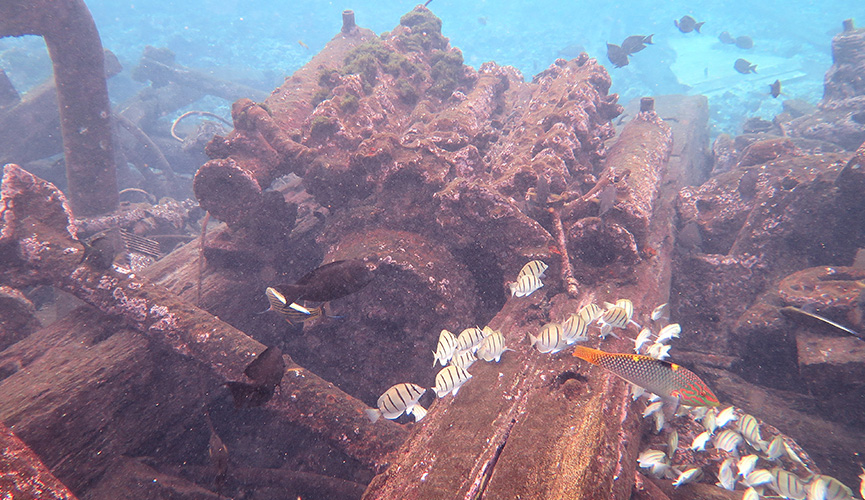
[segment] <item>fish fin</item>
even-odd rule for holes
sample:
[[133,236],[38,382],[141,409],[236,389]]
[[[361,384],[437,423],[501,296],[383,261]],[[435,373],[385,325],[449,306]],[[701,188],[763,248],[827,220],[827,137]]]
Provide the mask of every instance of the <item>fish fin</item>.
[[231,381],[224,384],[229,390],[232,396],[235,408],[246,408],[262,406],[270,400],[274,393],[275,386],[265,385],[254,385],[241,382],[235,382]]
[[291,304],[297,301],[301,296],[305,288],[301,285],[290,284],[286,285],[275,285],[271,287],[278,291],[282,295],[284,299],[286,304]]
[[382,415],[381,411],[378,409],[370,408],[365,410],[365,413],[368,419],[373,423],[375,423]]
[[665,414],[670,418],[674,417],[679,408],[680,401],[678,397],[662,397],[663,403],[664,401],[662,408]]
[[415,422],[418,422],[424,418],[428,413],[426,409],[418,404],[413,407],[411,412],[415,419]]

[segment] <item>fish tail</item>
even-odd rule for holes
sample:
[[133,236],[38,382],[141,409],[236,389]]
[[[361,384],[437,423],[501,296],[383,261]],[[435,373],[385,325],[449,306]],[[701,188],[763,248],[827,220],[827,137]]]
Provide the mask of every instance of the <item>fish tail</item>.
[[704,23],[705,22],[701,22],[696,24],[694,29],[699,33],[701,33],[700,29]]
[[412,413],[415,419],[415,422],[418,422],[425,417],[428,413],[426,409],[419,405],[415,405],[413,408],[411,413]]
[[374,423],[380,418],[382,414],[380,410],[371,408],[365,410],[366,415],[372,423]]

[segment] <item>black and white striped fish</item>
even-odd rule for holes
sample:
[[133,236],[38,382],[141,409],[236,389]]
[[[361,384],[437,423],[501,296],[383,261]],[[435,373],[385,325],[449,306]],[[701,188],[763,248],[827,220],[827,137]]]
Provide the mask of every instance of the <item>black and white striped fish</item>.
[[455,354],[454,355],[450,362],[451,365],[460,367],[465,370],[468,370],[474,362],[478,359],[475,355],[470,349],[465,351],[461,351]]
[[449,365],[439,371],[435,379],[435,386],[432,388],[440,399],[450,392],[455,397],[459,390],[472,376],[464,369],[453,365]]
[[474,353],[485,336],[483,330],[477,327],[471,327],[463,330],[456,339],[456,352],[470,350]]
[[433,352],[434,356],[434,364],[439,363],[443,366],[447,365],[456,350],[457,344],[457,339],[450,331],[443,329],[440,334],[436,350]]
[[580,309],[578,313],[587,325],[591,324],[594,321],[602,317],[605,311],[599,306],[593,303],[591,303],[584,306]]
[[520,297],[529,296],[537,290],[544,286],[540,279],[532,275],[523,275],[515,282],[509,283],[509,286],[512,296]]
[[524,276],[529,275],[533,276],[539,280],[544,277],[544,272],[548,269],[548,265],[543,262],[539,260],[532,260],[523,266],[518,275],[517,281]]
[[529,333],[530,342],[532,346],[536,347],[539,352],[544,353],[555,353],[564,349],[567,345],[563,335],[563,330],[560,324],[554,323],[549,323],[542,328],[537,337]]
[[577,342],[582,342],[588,340],[587,332],[588,328],[588,324],[583,319],[579,313],[573,313],[562,324],[563,336],[567,345]]
[[419,421],[427,414],[427,410],[418,404],[418,400],[425,393],[426,389],[415,384],[409,383],[400,383],[391,387],[380,396],[377,403],[377,408],[371,408],[366,410],[366,415],[372,422],[376,422],[380,416],[392,420],[397,418],[405,412],[414,416],[415,421]]
[[481,343],[477,351],[477,357],[489,362],[492,361],[499,362],[501,357],[504,352],[513,350],[505,347],[505,338],[501,332],[495,332],[489,336],[485,337]]

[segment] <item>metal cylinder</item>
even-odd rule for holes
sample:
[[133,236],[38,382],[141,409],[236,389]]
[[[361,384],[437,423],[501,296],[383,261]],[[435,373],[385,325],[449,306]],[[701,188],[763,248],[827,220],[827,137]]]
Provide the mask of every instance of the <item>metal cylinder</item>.
[[640,112],[644,112],[653,111],[654,107],[654,99],[651,97],[642,97],[640,103]]
[[353,10],[347,9],[342,12],[343,21],[343,25],[341,31],[344,33],[348,33],[356,27],[354,14]]

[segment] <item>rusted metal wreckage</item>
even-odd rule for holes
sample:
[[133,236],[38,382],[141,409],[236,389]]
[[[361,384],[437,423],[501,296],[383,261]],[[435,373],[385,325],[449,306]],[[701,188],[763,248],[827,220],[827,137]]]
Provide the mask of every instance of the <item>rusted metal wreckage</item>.
[[[207,145],[211,160],[199,170],[193,186],[202,206],[225,223],[204,245],[206,256],[227,255],[255,272],[240,276],[212,265],[198,293],[197,240],[168,256],[142,276],[99,271],[83,263],[73,216],[60,191],[14,165],[5,166],[0,213],[0,284],[16,287],[47,283],[71,293],[97,309],[108,333],[79,319],[32,334],[48,340],[77,325],[105,354],[96,365],[78,365],[90,384],[105,370],[134,387],[143,386],[130,371],[153,372],[152,351],[174,354],[170,376],[194,377],[207,387],[245,379],[244,369],[265,347],[246,333],[266,337],[263,323],[237,304],[239,293],[261,294],[262,283],[292,277],[293,253],[323,255],[325,261],[347,258],[375,258],[381,271],[378,285],[340,301],[346,319],[306,326],[302,337],[285,339],[285,351],[303,356],[285,355],[287,371],[266,410],[311,432],[376,475],[363,498],[630,498],[636,481],[663,498],[634,468],[643,428],[624,381],[563,355],[541,356],[522,339],[547,321],[559,321],[585,303],[628,297],[643,314],[669,298],[675,203],[679,183],[698,183],[705,174],[703,151],[707,114],[705,98],[696,97],[656,103],[678,119],[668,126],[647,99],[613,144],[613,118],[621,113],[605,70],[585,54],[571,61],[559,60],[528,83],[513,69],[486,62],[477,72],[463,65],[461,54],[441,36],[440,21],[424,7],[417,7],[390,33],[380,38],[356,25],[347,11],[342,32],[261,104],[243,98],[233,105],[234,132]],[[108,435],[100,443],[108,451],[87,468],[76,469],[70,463],[94,450],[85,438],[58,450],[52,440],[59,432],[49,410],[76,411],[41,397],[21,380],[31,360],[23,349],[0,357],[5,388],[18,396],[0,399],[0,419],[13,426],[72,490],[84,490],[134,445],[106,445],[111,437],[142,441],[157,434],[131,425],[112,427],[72,417],[78,425]],[[478,363],[458,397],[436,400],[422,423],[369,422],[362,411],[390,384],[403,381],[433,383],[428,353],[440,328],[454,329],[477,323],[503,331],[512,349],[499,364]],[[324,215],[323,224],[301,235],[293,220],[271,224],[287,203],[268,194],[273,180],[290,173],[298,175]],[[528,259],[543,258],[551,267],[547,286],[529,299],[507,298],[503,286]],[[192,426],[197,420],[174,399],[141,416],[165,422],[167,413]],[[103,404],[119,413],[125,393],[122,384],[110,383]],[[206,397],[187,387],[177,392],[198,406]],[[602,214],[594,195],[607,191],[613,202]],[[604,349],[625,352],[632,344],[623,340],[608,342]],[[320,354],[308,355],[310,339],[318,339]],[[181,368],[176,359],[193,359],[198,368]],[[75,397],[87,402],[87,391],[79,387]],[[73,390],[73,377],[61,389]]]
[[[465,67],[435,25],[438,20],[420,6],[408,14],[385,42],[389,51],[420,69],[413,80],[380,72],[371,93],[355,75],[338,72],[351,51],[377,38],[369,31],[350,26],[262,105],[242,100],[234,104],[235,131],[226,139],[217,138],[208,148],[216,158],[200,169],[195,185],[201,204],[239,233],[262,206],[263,192],[276,177],[291,172],[303,176],[307,190],[332,212],[319,241],[330,258],[355,256],[350,252],[372,252],[395,271],[392,283],[414,283],[415,292],[437,302],[460,299],[463,305],[443,303],[441,311],[420,321],[425,330],[412,332],[431,344],[434,324],[482,319],[469,305],[478,303],[476,278],[453,254],[464,248],[485,248],[506,275],[530,257],[566,256],[557,271],[569,281],[552,285],[550,318],[603,296],[611,282],[639,308],[650,307],[668,292],[668,258],[639,259],[638,247],[668,245],[669,220],[659,223],[651,217],[672,144],[671,133],[649,104],[626,129],[604,165],[605,141],[613,135],[610,120],[620,112],[603,69],[585,55],[573,61],[560,60],[528,84],[512,70],[488,62],[477,73]],[[539,301],[508,301],[489,323],[503,332],[517,351],[500,365],[481,365],[459,398],[436,401],[428,418],[406,439],[406,428],[391,422],[368,423],[363,415],[364,404],[286,357],[288,367],[280,388],[268,408],[326,438],[335,448],[382,473],[366,492],[366,498],[522,497],[590,496],[629,497],[640,431],[625,385],[602,372],[578,368],[570,358],[543,358],[520,342],[526,330],[537,328]],[[4,169],[2,222],[3,283],[17,287],[46,282],[71,293],[170,350],[202,363],[221,381],[244,380],[243,369],[265,346],[143,277],[100,272],[83,264],[73,218],[61,192],[11,164]],[[577,194],[563,204],[542,199],[523,204],[524,192],[545,177],[555,194],[565,197],[619,171],[615,206],[603,223],[584,224],[596,209]],[[3,414],[33,440],[44,443],[28,414],[6,407]],[[580,238],[604,243],[608,261],[586,265]],[[195,266],[167,257],[175,265],[169,285],[184,289]],[[331,70],[328,98],[314,109],[311,103],[327,70]],[[78,476],[56,463],[79,489],[98,474]],[[357,297],[350,306],[369,311],[377,297]],[[409,363],[409,372],[430,373],[427,358]],[[360,214],[352,208],[354,198],[371,208]],[[360,109],[352,112],[342,105],[353,98]],[[371,326],[342,324],[363,334]],[[437,89],[443,74],[449,75],[448,88]],[[435,71],[433,57],[450,64]],[[444,270],[423,270],[450,261]],[[440,287],[451,279],[455,291]]]

